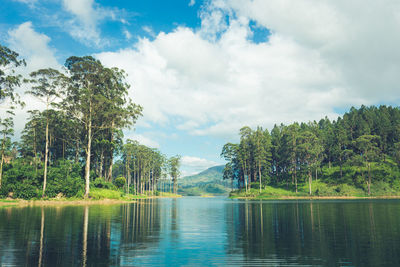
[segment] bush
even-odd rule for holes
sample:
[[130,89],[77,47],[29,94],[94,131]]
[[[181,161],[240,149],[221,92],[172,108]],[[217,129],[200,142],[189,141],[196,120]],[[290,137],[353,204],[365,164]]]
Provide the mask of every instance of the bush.
[[22,183],[16,184],[12,191],[13,193],[13,198],[28,199],[38,198],[42,196],[41,195],[42,191],[38,189],[38,188],[27,181],[25,181]]
[[107,182],[103,179],[105,178],[98,177],[93,181],[91,185],[96,188],[108,189],[115,190],[116,188],[116,186],[109,182]]
[[77,195],[80,190],[83,190],[84,186],[84,182],[80,175],[80,166],[77,164],[73,164],[68,161],[62,161],[56,162],[56,165],[50,167],[48,173],[48,184],[46,190],[46,196],[53,198],[54,197],[61,193],[66,197],[73,197]]
[[115,179],[114,184],[116,186],[119,188],[121,188],[125,185],[126,181],[127,180],[123,177],[119,177]]

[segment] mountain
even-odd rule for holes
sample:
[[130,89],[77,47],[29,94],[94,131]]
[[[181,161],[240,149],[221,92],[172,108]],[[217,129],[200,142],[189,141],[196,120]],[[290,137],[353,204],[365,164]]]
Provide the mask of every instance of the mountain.
[[223,180],[223,173],[224,165],[209,168],[195,175],[189,176],[184,177],[179,180],[178,193],[184,195],[198,196],[201,195],[221,195],[228,194],[230,190],[230,186],[228,181]]

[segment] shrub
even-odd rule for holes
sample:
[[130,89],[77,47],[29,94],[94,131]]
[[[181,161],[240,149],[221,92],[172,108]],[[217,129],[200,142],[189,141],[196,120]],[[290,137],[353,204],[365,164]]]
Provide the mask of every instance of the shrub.
[[118,188],[122,188],[125,184],[126,183],[126,179],[123,177],[119,177],[114,180],[114,185],[118,187]]
[[115,190],[116,188],[116,186],[109,182],[107,182],[103,179],[105,178],[98,177],[93,181],[91,185],[96,188],[110,189]]

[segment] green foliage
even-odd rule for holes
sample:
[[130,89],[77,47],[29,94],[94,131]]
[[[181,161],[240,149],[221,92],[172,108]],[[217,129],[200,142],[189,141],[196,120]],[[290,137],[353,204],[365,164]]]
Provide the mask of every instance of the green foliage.
[[116,186],[110,182],[107,182],[103,179],[105,178],[98,177],[92,182],[92,186],[96,188],[108,189],[112,190],[116,190]]
[[[280,186],[284,184],[292,191],[304,192],[307,186],[309,194],[328,195],[381,195],[385,194],[392,195],[395,190],[400,194],[397,180],[400,179],[399,157],[400,139],[400,108],[383,106],[377,107],[368,107],[362,106],[358,109],[353,108],[335,121],[331,121],[327,118],[307,123],[295,123],[288,125],[275,125],[270,133],[271,143],[271,158],[260,149],[257,139],[260,135],[260,126],[254,130],[248,127],[240,128],[240,144],[225,144],[221,154],[227,161],[224,171],[224,178],[237,180],[237,185],[241,188],[254,189],[257,178],[261,176],[262,180],[260,187],[267,185]],[[260,162],[263,162],[262,174],[257,173]],[[337,190],[332,190],[335,185]],[[267,130],[264,136],[268,136]]]
[[90,198],[95,200],[104,199],[122,199],[124,194],[122,192],[114,190],[107,189],[93,188],[90,193]]
[[119,177],[114,180],[114,185],[119,188],[125,187],[124,186],[126,183],[126,179],[123,177]]

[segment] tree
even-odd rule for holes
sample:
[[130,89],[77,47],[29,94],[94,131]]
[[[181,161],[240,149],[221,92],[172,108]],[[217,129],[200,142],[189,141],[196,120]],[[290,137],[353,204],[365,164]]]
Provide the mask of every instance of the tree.
[[3,166],[5,158],[5,154],[6,150],[10,145],[11,143],[10,136],[12,136],[14,132],[13,129],[13,121],[11,117],[7,117],[9,118],[1,119],[0,117],[0,128],[1,126],[0,135],[2,136],[1,147],[1,151],[0,172],[0,189],[2,185],[2,180]]
[[298,192],[297,173],[298,152],[298,139],[300,127],[299,127],[298,123],[294,123],[286,128],[285,135],[287,135],[287,149],[288,147],[290,157],[292,174],[292,184],[294,181],[295,185],[295,189],[296,193]]
[[230,179],[231,181],[232,186],[233,184],[233,180],[235,179],[239,179],[239,174],[238,176],[239,171],[238,152],[239,146],[236,144],[230,143],[228,143],[224,145],[221,153],[220,156],[224,158],[227,162],[224,168],[223,173],[223,179]]
[[370,196],[371,190],[370,192],[371,180],[371,161],[378,158],[380,150],[378,144],[379,139],[380,141],[380,137],[375,135],[363,135],[359,137],[354,141],[355,145],[361,153],[365,163],[368,169],[368,179],[367,183],[368,189],[368,193]]
[[131,86],[125,82],[126,74],[124,71],[117,68],[103,68],[101,77],[103,85],[107,88],[104,92],[102,119],[109,124],[105,125],[108,129],[109,142],[110,146],[109,153],[109,164],[107,176],[106,176],[110,181],[112,177],[113,157],[115,146],[115,139],[114,137],[117,132],[117,129],[128,128],[134,124],[139,116],[141,116],[142,108],[141,106],[134,104],[130,98],[128,98],[128,90]]
[[60,92],[67,84],[67,80],[65,76],[58,71],[54,69],[48,68],[50,69],[41,69],[37,71],[30,73],[31,79],[25,81],[32,85],[31,89],[25,93],[31,94],[45,104],[46,123],[45,128],[45,152],[44,167],[43,184],[42,197],[46,196],[45,195],[47,179],[48,158],[49,148],[49,117],[48,113],[50,105],[60,96]]
[[104,85],[102,83],[101,74],[103,67],[100,62],[89,56],[83,57],[71,57],[67,59],[65,65],[69,71],[70,77],[69,85],[64,93],[65,97],[62,103],[63,109],[73,118],[83,124],[85,130],[86,144],[85,151],[86,155],[85,172],[85,198],[89,198],[90,183],[91,149],[93,134],[93,127],[100,128],[105,123],[95,119],[96,113],[102,109]]
[[303,159],[303,163],[306,168],[307,168],[308,174],[309,193],[311,196],[312,192],[312,168],[315,167],[318,161],[319,156],[322,151],[322,147],[318,138],[314,133],[308,130],[306,130],[301,133],[300,138],[300,142],[299,149],[302,156],[300,157]]
[[19,59],[19,54],[15,52],[4,46],[0,45],[0,103],[1,103],[9,98],[12,102],[17,101],[17,95],[14,91],[15,87],[19,87],[21,82],[21,75],[15,75],[15,68],[21,66],[25,66],[26,64],[24,60]]
[[257,165],[259,181],[259,191],[261,194],[262,180],[262,167],[268,163],[268,165],[270,165],[271,155],[271,142],[270,137],[268,131],[264,132],[262,128],[258,126],[256,130],[253,134],[254,154],[254,159]]
[[177,180],[180,175],[180,170],[179,172],[181,156],[177,155],[175,156],[170,158],[169,161],[169,169],[170,175],[173,181],[173,190],[176,195],[177,193]]

